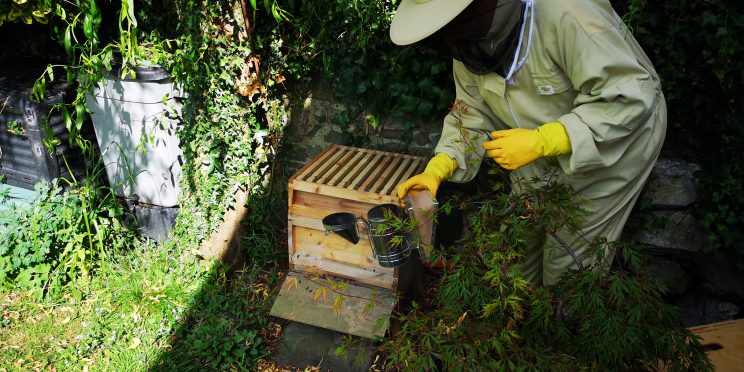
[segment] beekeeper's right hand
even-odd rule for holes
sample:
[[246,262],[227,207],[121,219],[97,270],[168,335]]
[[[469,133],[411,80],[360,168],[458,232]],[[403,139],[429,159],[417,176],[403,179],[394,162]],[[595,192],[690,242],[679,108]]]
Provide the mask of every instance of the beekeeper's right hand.
[[447,154],[443,153],[437,153],[428,163],[423,173],[413,176],[398,186],[397,193],[403,205],[405,197],[409,190],[414,189],[424,190],[425,189],[429,191],[432,197],[435,197],[439,186],[442,182],[450,178],[457,168],[457,162]]

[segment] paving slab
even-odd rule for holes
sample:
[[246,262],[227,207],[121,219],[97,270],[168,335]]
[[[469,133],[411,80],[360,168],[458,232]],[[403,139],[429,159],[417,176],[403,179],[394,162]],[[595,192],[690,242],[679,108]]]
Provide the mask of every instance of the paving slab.
[[297,322],[291,322],[284,327],[282,334],[282,340],[278,343],[275,355],[276,363],[282,365],[292,365],[303,371],[306,367],[316,367],[323,371],[347,371],[352,372],[368,370],[372,363],[372,352],[373,342],[365,339],[359,339],[356,347],[348,349],[348,357],[336,356],[336,350],[342,343],[343,338],[346,334],[317,327]]

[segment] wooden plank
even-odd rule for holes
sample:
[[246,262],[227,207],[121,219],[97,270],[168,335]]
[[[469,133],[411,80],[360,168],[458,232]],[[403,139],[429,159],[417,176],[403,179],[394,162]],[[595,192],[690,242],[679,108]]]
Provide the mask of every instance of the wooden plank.
[[381,173],[385,170],[393,158],[389,156],[383,156],[381,160],[377,166],[372,170],[366,179],[363,183],[359,188],[359,190],[371,192],[375,192],[367,187],[372,181],[376,180],[381,177]]
[[329,214],[339,212],[347,212],[359,217],[363,217],[367,215],[368,210],[378,205],[378,203],[370,203],[348,199],[344,199],[326,195],[310,193],[305,191],[296,191],[293,203],[289,210],[289,217],[298,216],[306,216],[321,219]]
[[249,211],[245,204],[248,199],[248,192],[244,190],[239,190],[235,193],[235,197],[231,208],[226,211],[222,222],[217,230],[212,232],[209,239],[202,242],[198,251],[200,256],[208,260],[217,259],[231,265],[233,260],[237,259],[240,253],[240,240],[243,235],[243,228],[241,223]]
[[391,203],[398,203],[397,196],[383,195],[339,187],[323,185],[295,180],[292,185],[295,191],[303,191],[323,195],[333,196],[339,198],[376,204]]
[[350,158],[356,153],[353,151],[345,150],[339,153],[343,155],[337,159],[331,159],[328,161],[332,163],[330,168],[325,172],[321,178],[317,181],[318,183],[327,184],[331,177],[337,177],[339,171],[342,166],[348,162],[349,158]]
[[364,152],[357,151],[349,154],[353,154],[353,156],[350,160],[344,162],[341,168],[331,180],[329,180],[327,184],[332,186],[336,185],[341,176],[347,175],[352,168],[356,165],[360,158],[361,158],[365,155]]
[[384,189],[379,192],[383,195],[393,196],[397,198],[397,189],[398,185],[402,183],[416,173],[415,171],[416,167],[416,162],[412,160],[412,162],[402,167],[398,173],[398,171],[393,175]]
[[[300,215],[292,215],[289,221],[293,226],[300,226],[324,232],[324,227],[322,223],[322,219],[311,217],[304,216]],[[357,226],[360,239],[368,240],[369,238],[367,234],[367,228],[365,224],[359,223]]]
[[358,190],[360,183],[368,178],[370,172],[376,165],[380,160],[383,156],[379,154],[376,154],[373,159],[369,162],[351,184],[348,185],[348,188]]
[[395,272],[391,270],[382,272],[366,268],[361,268],[306,254],[297,253],[292,257],[291,261],[298,272],[313,273],[320,275],[329,275],[341,277],[349,279],[361,284],[377,287],[384,289],[395,290],[398,280]]
[[701,343],[707,354],[714,366],[716,371],[744,371],[744,319],[730,321],[717,323],[690,328],[691,331],[702,338]]
[[318,163],[323,163],[319,167],[308,176],[305,180],[311,182],[316,182],[325,175],[343,153],[342,149],[336,149],[332,155],[324,159]]
[[329,145],[320,153],[314,158],[306,164],[299,170],[289,179],[290,183],[296,179],[300,179],[304,180],[306,178],[307,174],[314,170],[315,167],[322,163],[322,160],[335,151],[336,145]]
[[410,159],[405,159],[398,167],[395,172],[385,185],[383,189],[380,192],[381,194],[386,195],[391,195],[391,191],[396,190],[392,188],[395,186],[397,189],[397,185],[401,182],[398,179],[400,175],[406,168],[410,166],[414,161]]
[[[292,232],[292,227],[291,218],[288,224],[287,232],[288,246],[288,253],[290,258],[291,258],[294,254],[293,241],[294,240]],[[289,269],[292,270],[295,268],[291,259],[289,261]]]
[[[396,302],[396,296],[390,293],[352,284],[339,289],[336,281],[329,282],[324,279],[316,279],[293,272],[289,273],[271,310],[270,315],[304,323],[366,338],[376,339],[384,336],[389,324],[389,319]],[[343,299],[337,307],[332,306],[338,296]]]
[[379,271],[385,269],[378,264],[373,255],[369,241],[365,240],[361,240],[355,244],[334,233],[326,235],[322,229],[318,230],[292,224],[293,233],[293,244],[294,258],[297,254],[302,253],[360,267],[374,269]]
[[427,162],[426,162],[421,159],[420,158],[416,172],[417,174],[423,172],[427,164]]
[[377,193],[382,185],[387,181],[390,174],[398,165],[403,159],[400,157],[394,157],[391,162],[391,163],[387,165],[384,171],[375,183],[370,187],[368,191],[371,192]]
[[403,173],[402,171],[401,177],[399,183],[403,182],[415,174],[419,173],[421,172],[417,172],[418,164],[414,161]]
[[338,185],[339,187],[343,187],[345,188],[349,186],[351,182],[359,173],[365,165],[369,163],[374,156],[371,152],[364,152],[364,157],[357,163],[349,174],[343,178],[343,179]]

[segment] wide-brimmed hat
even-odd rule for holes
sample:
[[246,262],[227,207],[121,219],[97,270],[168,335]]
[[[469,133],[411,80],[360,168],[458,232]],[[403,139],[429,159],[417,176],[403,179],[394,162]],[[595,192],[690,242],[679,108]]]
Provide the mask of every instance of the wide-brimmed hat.
[[402,45],[406,45],[414,43],[423,39],[431,35],[447,24],[468,6],[474,0],[402,0],[398,7],[391,24],[390,31],[390,38],[395,44]]

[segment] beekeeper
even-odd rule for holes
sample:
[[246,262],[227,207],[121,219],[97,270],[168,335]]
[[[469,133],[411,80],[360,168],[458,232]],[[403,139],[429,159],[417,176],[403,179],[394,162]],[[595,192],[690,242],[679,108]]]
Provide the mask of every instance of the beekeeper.
[[[533,176],[545,180],[548,169],[556,173],[550,179],[570,186],[587,202],[584,207],[590,212],[582,227],[583,238],[605,237],[610,241],[617,240],[661,149],[666,129],[666,107],[658,76],[650,61],[607,0],[402,0],[393,18],[390,33],[393,43],[405,46],[431,36],[433,42],[445,43],[452,52],[456,96],[468,109],[461,116],[451,113],[445,118],[441,138],[424,172],[405,181],[397,190],[402,199],[410,189],[429,189],[434,195],[442,181],[467,182],[475,176],[483,158],[487,156],[509,171],[515,193]],[[548,249],[558,246],[549,235],[540,234],[530,244],[520,270],[535,284],[553,284],[575,262],[565,249]],[[579,255],[586,249],[585,240],[564,231],[557,235]]]

